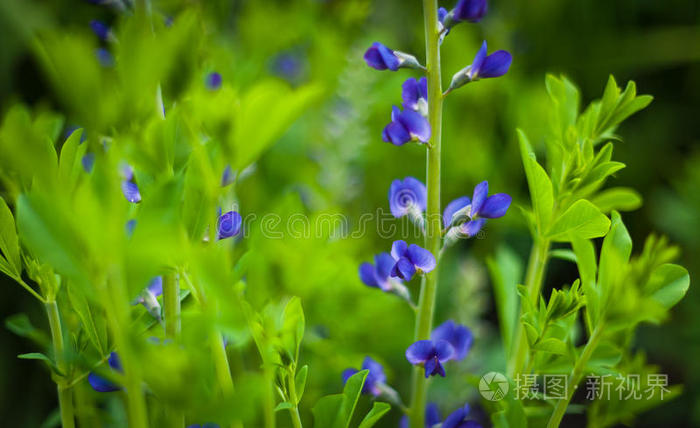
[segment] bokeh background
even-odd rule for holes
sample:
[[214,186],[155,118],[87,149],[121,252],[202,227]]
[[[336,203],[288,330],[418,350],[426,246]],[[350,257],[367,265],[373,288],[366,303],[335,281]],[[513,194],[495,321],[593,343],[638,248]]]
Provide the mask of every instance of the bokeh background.
[[[681,262],[695,279],[700,273],[700,64],[700,3],[694,0],[615,0],[559,1],[492,0],[487,17],[478,25],[457,26],[442,47],[444,79],[470,62],[483,38],[492,50],[509,49],[515,56],[507,77],[468,86],[447,98],[444,120],[443,202],[470,193],[475,184],[487,178],[493,191],[512,193],[517,204],[529,201],[514,129],[524,128],[533,143],[541,143],[546,129],[548,99],[544,87],[545,73],[565,74],[580,88],[584,104],[600,96],[610,73],[621,84],[634,79],[639,92],[655,96],[651,106],[626,121],[618,131],[624,141],[615,145],[614,159],[628,164],[610,184],[635,187],[645,199],[642,208],[622,214],[638,250],[651,230],[668,236],[683,249]],[[388,122],[391,104],[400,104],[400,84],[410,73],[378,73],[365,66],[361,55],[373,40],[423,58],[422,10],[418,1],[393,0],[153,1],[153,7],[173,16],[186,7],[199,7],[224,80],[241,89],[261,78],[276,76],[294,87],[314,81],[323,87],[323,97],[264,155],[238,189],[243,213],[305,213],[310,217],[344,214],[352,231],[362,214],[388,208],[386,195],[392,179],[424,175],[424,150],[418,147],[396,148],[381,141],[381,128]],[[402,353],[412,336],[413,317],[410,309],[395,298],[364,287],[357,278],[357,264],[388,248],[391,240],[380,238],[372,221],[359,240],[328,233],[320,237],[266,241],[254,233],[250,242],[262,254],[254,262],[247,280],[258,287],[260,301],[277,296],[300,295],[305,309],[308,327],[301,358],[310,365],[309,384],[302,405],[310,421],[310,406],[322,395],[341,390],[340,371],[349,366],[358,366],[366,354],[386,364],[390,383],[408,399],[408,365]],[[457,372],[479,374],[502,363],[493,298],[485,261],[494,251],[506,252],[524,261],[529,249],[528,231],[515,208],[504,220],[489,224],[484,239],[459,244],[447,257],[441,275],[436,322],[451,318],[472,325],[476,335],[475,350]],[[47,80],[32,50],[32,33],[45,27],[87,34],[91,18],[115,22],[116,12],[84,1],[3,0],[0,4],[0,114],[16,102],[61,111],[63,106]],[[685,384],[683,396],[639,417],[634,426],[700,426],[700,294],[693,285],[666,325],[642,327],[634,341],[673,383]],[[55,388],[46,371],[35,362],[16,359],[17,354],[32,351],[32,344],[0,327],[0,426],[51,426],[56,403]],[[37,326],[47,326],[42,309],[19,287],[3,276],[0,280],[0,319],[24,311]],[[467,400],[477,402],[473,391],[459,374],[432,388],[431,397],[447,412]],[[570,283],[578,275],[573,265],[553,260],[546,278],[547,288]],[[236,371],[258,364],[242,355],[233,365]],[[393,426],[399,415],[393,411],[382,426]]]

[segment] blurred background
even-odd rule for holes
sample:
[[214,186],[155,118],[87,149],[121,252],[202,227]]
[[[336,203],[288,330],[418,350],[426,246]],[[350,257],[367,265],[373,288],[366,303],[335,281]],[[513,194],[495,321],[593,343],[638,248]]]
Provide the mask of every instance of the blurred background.
[[[486,17],[480,24],[455,27],[442,47],[444,80],[471,61],[482,40],[488,40],[489,50],[507,49],[513,53],[513,66],[506,77],[467,86],[446,100],[444,122],[443,205],[455,197],[471,194],[474,184],[487,179],[493,192],[509,192],[517,203],[527,203],[528,196],[514,129],[523,128],[534,144],[541,144],[546,131],[548,98],[544,86],[545,73],[566,74],[581,90],[583,106],[601,95],[609,74],[613,74],[621,86],[634,79],[639,93],[654,95],[654,103],[618,128],[623,142],[615,144],[614,159],[628,164],[608,185],[634,187],[645,199],[642,208],[622,214],[638,251],[649,232],[663,233],[682,248],[682,263],[696,279],[700,273],[700,58],[700,2],[689,0],[558,1],[492,0]],[[323,88],[323,97],[265,154],[237,189],[243,213],[276,213],[284,217],[301,212],[313,217],[344,214],[349,222],[342,227],[354,231],[362,214],[388,208],[387,193],[391,180],[409,175],[424,177],[424,150],[416,146],[397,148],[381,141],[381,130],[389,120],[391,104],[400,104],[400,85],[410,73],[375,72],[364,65],[362,54],[373,40],[423,59],[422,12],[419,1],[385,0],[174,1],[154,1],[152,7],[173,18],[186,7],[202,9],[202,28],[224,80],[241,89],[263,77],[277,77],[296,87],[313,81]],[[340,391],[342,369],[359,365],[366,354],[385,364],[390,382],[408,400],[408,366],[403,353],[413,334],[413,314],[397,298],[363,286],[357,277],[357,266],[391,245],[377,234],[372,221],[361,239],[344,238],[330,231],[322,237],[266,241],[254,233],[249,242],[261,255],[253,261],[247,281],[257,287],[260,302],[279,295],[301,296],[308,324],[301,358],[310,365],[309,385],[301,405],[310,421],[310,406],[322,395]],[[485,260],[497,251],[525,262],[530,244],[528,231],[517,209],[501,221],[488,224],[484,238],[461,243],[449,254],[442,268],[436,323],[452,318],[472,326],[476,336],[474,352],[455,372],[480,374],[503,365],[492,293]],[[45,76],[33,49],[33,33],[49,27],[68,33],[89,33],[92,18],[114,23],[119,12],[87,1],[4,0],[0,5],[0,114],[16,102],[61,112],[64,107]],[[694,285],[666,324],[641,328],[634,342],[673,384],[684,384],[683,396],[647,413],[634,426],[700,426],[700,294]],[[50,416],[56,407],[55,388],[46,371],[35,362],[16,359],[17,354],[32,351],[32,344],[2,327],[0,336],[0,416],[3,426],[52,426]],[[47,326],[42,310],[22,289],[5,277],[0,278],[0,319],[25,311],[36,326]],[[467,400],[478,401],[462,376],[450,376],[445,382],[433,385],[431,396],[446,414]],[[573,264],[554,260],[549,266],[546,287],[570,284],[578,274]],[[243,354],[232,369],[242,370],[257,363]],[[400,415],[394,410],[381,426],[394,426]],[[102,101],[87,98],[86,105]]]

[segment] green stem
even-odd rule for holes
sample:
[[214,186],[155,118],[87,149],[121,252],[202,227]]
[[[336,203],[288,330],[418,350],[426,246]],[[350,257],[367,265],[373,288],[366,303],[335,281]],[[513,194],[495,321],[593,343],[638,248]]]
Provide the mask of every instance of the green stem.
[[[442,94],[440,60],[438,18],[437,13],[438,9],[437,0],[423,0],[424,20],[424,27],[426,42],[426,63],[428,86],[429,121],[432,132],[432,140],[427,153],[427,205],[425,247],[436,257],[440,253],[441,237],[440,193],[441,177],[440,170],[441,162]],[[428,339],[431,333],[437,286],[437,268],[423,277],[418,306],[415,328],[415,341]],[[414,366],[412,376],[412,395],[410,411],[410,418],[411,428],[423,428],[427,389],[427,381],[421,373],[421,367]]]
[[290,372],[289,381],[288,383],[290,399],[294,405],[294,407],[289,409],[292,422],[294,428],[302,428],[302,424],[298,408],[298,399],[296,389],[296,385],[295,374],[296,370]]
[[602,319],[596,326],[575,365],[568,379],[567,388],[567,396],[565,400],[559,400],[547,424],[547,428],[555,428],[559,427],[568,406],[578,385],[582,379],[584,370],[593,353],[597,347],[603,332],[604,324]]
[[[163,276],[163,291],[165,330],[166,339],[177,340],[180,333],[181,326],[180,315],[180,302],[179,283],[175,273],[170,272]],[[185,424],[184,417],[184,413],[176,408],[172,407],[166,409],[166,417],[169,427],[183,427]]]
[[264,428],[275,428],[276,424],[275,407],[275,391],[274,372],[274,368],[271,369],[270,365],[264,364],[264,371],[265,384],[264,391]]
[[[536,307],[543,281],[545,272],[550,244],[549,240],[544,239],[539,237],[535,237],[531,251],[526,275],[525,284],[527,291],[527,297]],[[508,372],[511,378],[522,372],[523,367],[528,353],[528,346],[526,334],[519,317],[517,327],[515,345],[509,359]],[[523,315],[524,307],[521,303],[520,316]]]
[[[54,357],[58,368],[63,374],[67,374],[67,366],[65,358],[63,335],[58,307],[55,300],[52,299],[45,302],[45,306],[49,322],[54,351]],[[58,378],[57,376],[56,380],[61,418],[63,428],[71,428],[75,427],[72,393],[71,389],[67,385],[64,377]]]
[[229,397],[234,391],[234,386],[230,371],[229,363],[223,343],[223,339],[220,333],[214,331],[211,336],[210,341],[211,350],[214,360],[216,375],[221,389],[224,396]]

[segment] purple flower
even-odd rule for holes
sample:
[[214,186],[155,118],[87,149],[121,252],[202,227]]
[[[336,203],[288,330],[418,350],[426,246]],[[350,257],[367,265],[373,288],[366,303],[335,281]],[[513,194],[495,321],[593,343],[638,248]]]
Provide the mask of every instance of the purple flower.
[[110,29],[108,25],[103,22],[99,20],[90,20],[90,26],[95,35],[101,40],[104,41],[108,39],[110,33]]
[[223,187],[227,186],[233,182],[235,178],[235,175],[232,170],[230,166],[231,165],[227,165],[224,170],[222,174],[221,182],[221,186]]
[[134,229],[136,225],[136,219],[132,219],[126,222],[126,231],[127,237],[131,237],[133,234]]
[[395,51],[378,42],[374,42],[367,50],[364,55],[364,59],[369,67],[379,70],[387,70],[395,71],[401,68],[425,69],[417,60],[414,56],[399,51]]
[[428,99],[427,81],[426,77],[423,77],[418,80],[411,78],[407,79],[402,85],[402,91],[403,107],[406,109],[410,109],[418,112],[425,116],[427,115],[428,109],[427,99]]
[[481,424],[476,421],[472,420],[467,420],[470,409],[469,405],[465,404],[464,406],[459,408],[449,415],[442,424],[440,428],[481,428]]
[[[91,386],[95,390],[99,392],[110,392],[119,390],[121,388],[110,381],[92,372],[88,376],[88,381]],[[122,367],[118,356],[116,352],[112,352],[108,360],[108,363],[111,369],[118,372],[122,372]]]
[[138,187],[135,182],[131,181],[123,180],[121,185],[123,194],[127,201],[134,203],[139,203],[141,200],[141,195]]
[[448,320],[433,330],[430,338],[435,341],[440,340],[445,340],[451,344],[455,351],[451,359],[454,360],[459,361],[465,358],[473,342],[473,333],[465,326],[457,324],[453,320]]
[[104,67],[112,67],[114,64],[114,58],[108,50],[104,48],[99,48],[94,51],[99,63]]
[[304,57],[300,53],[292,51],[289,51],[280,53],[274,57],[270,65],[271,71],[275,74],[291,83],[299,82],[304,76],[306,62]]
[[96,157],[94,153],[85,153],[81,159],[81,164],[83,168],[86,173],[90,173],[91,172],[94,165],[95,159]]
[[487,0],[459,0],[456,6],[451,10],[451,17],[455,22],[468,21],[474,23],[479,22],[487,12]]
[[222,77],[220,73],[216,72],[212,72],[207,74],[205,78],[205,83],[206,87],[210,90],[215,90],[219,89],[222,83]]
[[436,266],[436,262],[435,258],[431,252],[415,244],[408,245],[404,240],[398,240],[393,243],[391,253],[396,263],[392,269],[391,276],[399,277],[408,281],[417,273],[427,273],[433,270]]
[[[435,425],[440,424],[441,418],[438,406],[434,403],[430,402],[431,403],[427,403],[425,411],[425,428],[431,428]],[[399,428],[409,428],[409,422],[408,418],[405,414],[400,421]]]
[[393,291],[392,281],[397,281],[391,278],[391,272],[396,262],[391,255],[385,252],[375,255],[375,264],[373,265],[367,262],[361,264],[359,268],[359,274],[360,278],[367,286],[380,288],[384,291]]
[[391,122],[386,126],[382,132],[382,137],[383,141],[399,146],[411,141],[419,141],[424,143],[428,142],[431,136],[431,129],[428,120],[422,114],[406,108],[403,112],[397,107],[393,105],[392,110]]
[[391,185],[388,196],[391,213],[394,217],[399,218],[416,211],[418,215],[425,211],[427,206],[427,191],[425,185],[416,178],[408,176],[402,180],[394,180]]
[[219,240],[235,236],[240,232],[242,221],[242,217],[238,212],[234,211],[230,211],[219,216],[217,224],[217,239]]
[[374,42],[364,55],[364,59],[369,67],[379,70],[384,70],[388,69],[392,71],[397,71],[401,63],[400,59],[395,54],[395,52],[379,42]]
[[485,40],[477,53],[473,61],[467,74],[472,81],[481,78],[490,78],[502,76],[508,71],[512,61],[512,55],[508,52],[504,50],[500,50],[495,52],[490,55],[487,55],[487,44]]
[[419,340],[408,347],[405,354],[408,361],[414,365],[423,365],[426,378],[432,375],[439,374],[444,377],[445,371],[442,364],[451,359],[455,351],[451,344],[444,340]]
[[[381,385],[386,384],[386,377],[382,365],[377,362],[368,356],[366,356],[361,366],[361,370],[370,370],[367,376],[361,393],[370,394],[376,397],[382,394],[382,390]],[[358,370],[353,368],[345,369],[342,374],[343,382],[346,383],[349,378],[358,372]]]
[[469,237],[476,235],[481,229],[485,223],[487,219],[499,218],[505,215],[512,201],[511,197],[504,193],[500,193],[488,196],[488,182],[484,181],[475,186],[473,197],[470,202],[469,197],[461,197],[449,203],[443,214],[443,220],[446,227],[456,223],[463,217],[470,220],[459,225],[458,232]]

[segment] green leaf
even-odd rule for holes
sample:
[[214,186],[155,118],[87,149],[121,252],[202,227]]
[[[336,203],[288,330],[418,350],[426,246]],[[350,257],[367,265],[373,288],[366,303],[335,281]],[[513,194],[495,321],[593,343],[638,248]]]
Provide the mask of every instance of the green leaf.
[[293,409],[294,407],[294,405],[292,403],[288,402],[281,402],[276,406],[274,410],[275,412],[286,409]]
[[18,277],[21,275],[22,266],[20,256],[18,238],[14,219],[11,211],[2,197],[0,197],[0,250],[7,262],[5,268],[9,270],[8,275]]
[[487,264],[494,286],[495,299],[504,346],[507,355],[509,355],[511,342],[514,332],[517,320],[519,308],[517,289],[517,285],[522,275],[523,267],[521,260],[512,250],[505,246],[499,246],[494,257],[487,258]]
[[83,129],[78,129],[73,132],[64,143],[61,149],[59,161],[59,174],[61,181],[71,189],[82,171],[82,158],[86,151],[87,144],[81,144],[81,138],[83,134]]
[[568,261],[576,264],[576,255],[571,250],[567,249],[554,249],[549,252],[549,256],[553,258],[557,258],[561,260]]
[[107,350],[103,347],[100,333],[96,321],[95,317],[93,317],[92,310],[86,298],[81,292],[77,290],[74,284],[68,283],[67,287],[66,287],[69,300],[74,311],[78,314],[84,331],[95,348],[101,355],[106,353]]
[[566,242],[576,237],[584,239],[594,238],[604,236],[609,229],[610,225],[610,220],[596,207],[589,201],[582,199],[573,204],[561,215],[555,220],[547,235],[552,241],[561,241]]
[[306,86],[296,90],[292,90],[286,85],[278,81],[272,80],[262,82],[253,87],[245,94],[235,115],[236,126],[233,138],[233,148],[232,169],[241,170],[256,160],[268,146],[275,142],[284,132],[321,94],[321,88],[317,86]]
[[613,210],[611,217],[612,219],[610,230],[603,242],[601,250],[599,266],[598,283],[601,294],[601,308],[605,305],[607,298],[613,289],[624,275],[632,250],[632,241],[626,228],[621,219],[620,214]]
[[543,231],[549,223],[554,202],[553,189],[552,182],[544,169],[537,161],[528,141],[527,137],[522,130],[518,130],[520,145],[521,155],[531,196],[532,203],[536,218],[539,230]]
[[35,328],[26,314],[22,313],[18,313],[6,318],[5,325],[9,330],[18,336],[28,338],[43,346],[48,346],[49,342],[48,338],[44,332]]
[[655,269],[652,273],[645,290],[652,292],[651,298],[666,309],[669,309],[679,302],[685,295],[689,287],[690,279],[688,272],[684,267],[674,264],[664,264]]
[[567,345],[562,340],[554,338],[548,338],[538,341],[534,344],[533,349],[544,352],[560,355],[565,355],[568,353],[567,349]]
[[297,404],[300,402],[304,393],[305,389],[308,372],[308,365],[304,365],[297,373],[295,379],[295,387],[297,398]]
[[283,322],[282,324],[281,337],[287,351],[294,357],[294,361],[298,360],[299,350],[304,333],[305,327],[305,322],[303,310],[301,303],[301,299],[294,297],[287,303],[282,316]]
[[591,199],[591,202],[599,208],[601,212],[608,213],[614,210],[623,211],[630,211],[635,210],[642,205],[642,199],[640,194],[632,188],[622,187],[616,187],[601,191],[596,196]]
[[576,238],[572,240],[572,247],[576,255],[576,261],[583,290],[586,300],[586,318],[590,332],[598,318],[600,306],[599,304],[600,296],[599,291],[596,287],[596,277],[597,267],[595,250],[591,241],[587,239]]
[[369,370],[362,370],[350,377],[346,383],[342,394],[336,394],[323,397],[319,400],[312,410],[314,416],[315,426],[327,428],[348,428],[356,405]]
[[58,368],[53,360],[47,356],[41,353],[35,352],[27,353],[16,356],[21,359],[38,360],[42,361],[53,371],[61,375],[64,375]]
[[391,408],[391,407],[388,403],[380,402],[374,402],[372,408],[361,422],[358,428],[370,428],[374,426]]

